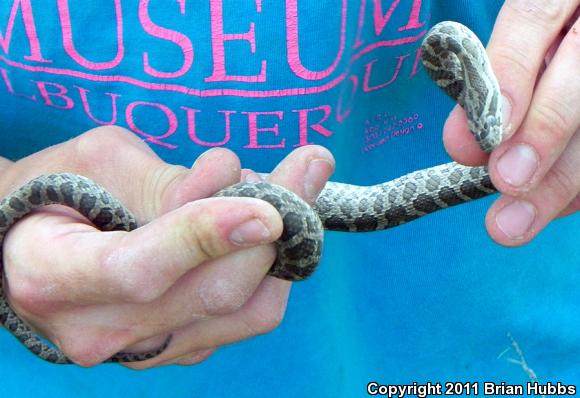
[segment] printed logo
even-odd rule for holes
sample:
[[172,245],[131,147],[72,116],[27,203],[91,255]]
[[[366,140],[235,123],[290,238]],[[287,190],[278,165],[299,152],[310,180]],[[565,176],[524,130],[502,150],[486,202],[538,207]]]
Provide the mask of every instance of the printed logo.
[[[227,145],[235,135],[249,149],[294,147],[331,139],[334,127],[349,118],[353,104],[360,95],[386,89],[399,79],[413,78],[418,70],[421,40],[426,33],[427,12],[422,12],[422,0],[336,0],[334,6],[288,0],[274,4],[258,1],[211,0],[203,4],[185,0],[167,1],[139,0],[136,13],[129,12],[137,1],[110,0],[99,5],[99,12],[110,16],[110,22],[98,17],[99,29],[91,25],[91,16],[83,13],[84,4],[62,0],[50,3],[14,0],[0,3],[0,90],[45,106],[78,113],[74,118],[85,118],[88,124],[104,125],[117,124],[125,126],[155,145],[176,149],[184,139],[202,147]],[[97,44],[77,39],[85,29],[94,29],[101,38]],[[209,119],[213,130],[218,124],[221,133],[202,132]],[[159,47],[174,54],[169,64]],[[279,105],[284,98],[291,109]],[[130,41],[139,37],[138,46]],[[151,125],[150,120],[162,120]],[[229,104],[220,109],[219,103]],[[236,12],[241,7],[247,12]]]

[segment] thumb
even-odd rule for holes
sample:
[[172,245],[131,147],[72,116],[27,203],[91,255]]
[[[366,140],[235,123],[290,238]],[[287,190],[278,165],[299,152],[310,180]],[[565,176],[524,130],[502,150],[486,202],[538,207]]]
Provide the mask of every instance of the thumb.
[[149,302],[159,297],[185,273],[207,261],[241,249],[275,241],[282,233],[282,220],[274,207],[261,200],[249,198],[211,198],[191,202],[172,211],[131,232],[119,231],[102,232],[93,227],[86,219],[72,209],[60,206],[45,208],[13,226],[6,236],[4,253],[10,300],[17,311],[33,318],[54,311],[64,303],[79,305],[126,302],[133,303]]

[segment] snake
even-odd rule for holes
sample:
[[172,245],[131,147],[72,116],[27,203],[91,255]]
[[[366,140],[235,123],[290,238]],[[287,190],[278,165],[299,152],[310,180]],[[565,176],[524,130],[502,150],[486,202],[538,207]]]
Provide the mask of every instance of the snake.
[[[277,243],[277,258],[268,273],[273,276],[292,281],[303,280],[313,273],[321,257],[324,230],[359,232],[377,231],[401,225],[436,211],[496,193],[486,166],[470,167],[452,162],[410,173],[388,182],[371,186],[360,186],[328,181],[312,207],[292,192],[280,186],[266,182],[243,182],[221,189],[215,197],[254,197],[268,202],[279,211],[283,221],[283,232]],[[489,152],[499,145],[502,139],[502,124],[498,82],[494,76],[484,47],[473,32],[457,22],[443,21],[432,27],[425,36],[421,48],[421,58],[428,76],[465,110],[470,130],[483,151]],[[92,180],[80,175],[69,173],[55,173],[36,177],[0,201],[0,271],[3,269],[2,248],[7,231],[16,223],[35,209],[54,204],[70,207],[81,214],[102,231],[124,230],[131,231],[139,227],[136,218],[120,201]],[[51,363],[68,364],[72,362],[64,353],[44,339],[12,309],[6,297],[3,276],[0,272],[0,323],[35,355]],[[155,350],[143,353],[117,353],[104,362],[132,362],[150,359],[162,353],[172,341],[170,335],[162,346]]]

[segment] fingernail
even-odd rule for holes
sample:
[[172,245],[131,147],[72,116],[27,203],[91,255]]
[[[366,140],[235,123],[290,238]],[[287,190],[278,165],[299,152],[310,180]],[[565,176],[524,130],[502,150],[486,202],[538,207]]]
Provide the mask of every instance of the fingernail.
[[511,118],[512,106],[510,101],[503,95],[501,95],[502,117],[503,131],[503,135],[502,139],[505,140],[511,136]]
[[529,146],[525,144],[518,144],[504,153],[498,161],[497,166],[498,171],[504,181],[509,184],[515,187],[521,187],[530,181],[538,166],[538,157],[535,151]]
[[496,216],[496,223],[499,229],[506,235],[512,239],[521,239],[531,227],[536,217],[536,210],[534,206],[528,202],[524,201],[515,201],[500,210]]
[[333,169],[333,165],[328,161],[324,159],[312,159],[309,164],[305,175],[304,186],[304,192],[306,196],[306,200],[312,203],[316,198],[323,188],[326,181]]
[[269,242],[271,235],[270,230],[258,219],[253,219],[243,223],[234,230],[230,235],[230,239],[234,244],[241,245]]

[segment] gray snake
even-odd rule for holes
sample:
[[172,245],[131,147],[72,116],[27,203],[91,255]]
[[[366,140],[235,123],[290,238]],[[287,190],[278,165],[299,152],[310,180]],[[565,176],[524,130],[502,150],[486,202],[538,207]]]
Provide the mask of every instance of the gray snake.
[[[322,247],[323,229],[356,232],[380,230],[397,226],[438,210],[496,193],[485,167],[468,167],[453,162],[415,172],[382,184],[366,187],[330,182],[323,189],[313,209],[293,193],[279,186],[267,183],[240,183],[222,190],[214,196],[254,197],[265,200],[278,209],[284,222],[283,234],[277,244],[278,256],[269,273],[274,276],[292,281],[304,279],[312,273],[319,261]],[[492,72],[483,46],[471,31],[458,23],[444,21],[430,29],[423,42],[422,49],[423,64],[431,78],[465,109],[471,130],[483,150],[489,152],[501,142],[501,114],[498,84]],[[73,174],[62,173],[37,177],[5,198],[0,203],[0,260],[3,241],[9,228],[33,210],[51,204],[59,204],[75,209],[103,231],[118,230],[130,231],[138,227],[135,217],[116,199],[103,188],[87,178]],[[0,278],[0,322],[33,353],[44,360],[54,363],[71,363],[64,353],[40,340],[34,330],[18,317],[8,304]],[[128,362],[149,359],[161,353],[170,342],[170,338],[156,351],[141,354],[117,353],[106,362]]]

